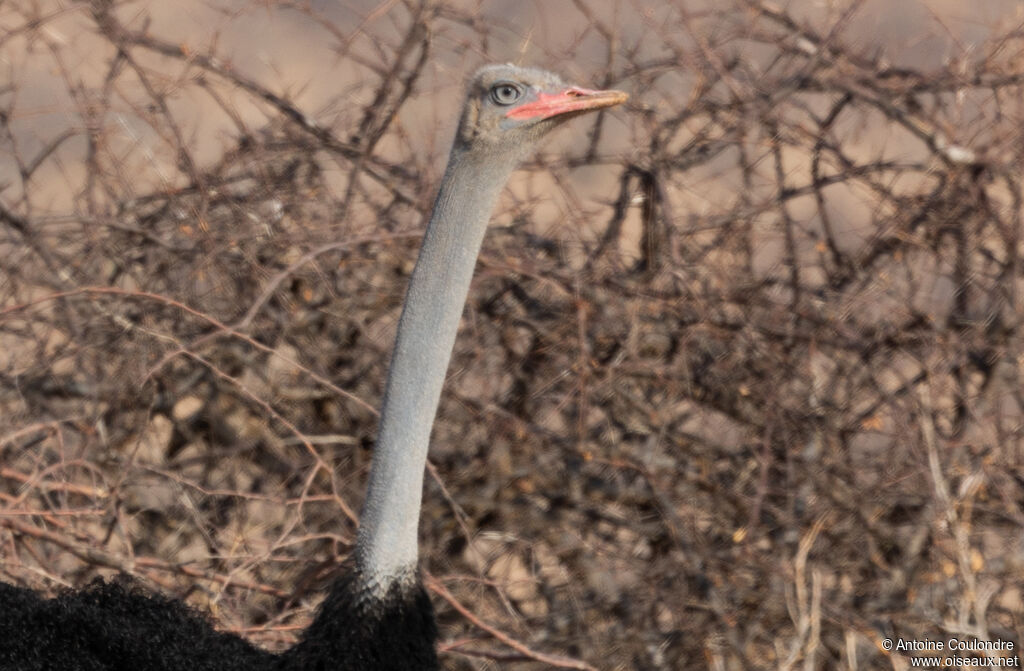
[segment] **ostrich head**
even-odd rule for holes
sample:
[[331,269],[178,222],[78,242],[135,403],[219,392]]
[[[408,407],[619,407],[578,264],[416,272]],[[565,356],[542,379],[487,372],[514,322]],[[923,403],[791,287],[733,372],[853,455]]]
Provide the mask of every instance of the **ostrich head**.
[[619,104],[627,99],[627,93],[614,90],[591,90],[567,84],[556,75],[543,70],[503,64],[486,66],[477,71],[470,83],[455,143],[455,151],[485,152],[491,157],[502,156],[513,162],[521,160],[543,136],[566,120],[586,112]]

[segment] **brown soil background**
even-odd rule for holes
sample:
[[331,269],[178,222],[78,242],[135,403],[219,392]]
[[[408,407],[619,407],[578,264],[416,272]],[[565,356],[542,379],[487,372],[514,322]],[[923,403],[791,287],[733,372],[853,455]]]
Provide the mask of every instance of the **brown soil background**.
[[422,564],[440,619],[444,665],[451,669],[905,669],[910,653],[883,650],[883,639],[1021,641],[1024,611],[1024,403],[1021,86],[1024,76],[1024,14],[1016,1],[591,2],[70,2],[11,0],[0,9],[0,579],[51,593],[121,571],[214,615],[218,626],[276,650],[294,641],[352,543],[374,439],[377,406],[405,284],[451,139],[465,79],[481,63],[508,61],[554,69],[582,84],[628,90],[628,105],[573,122],[511,180],[486,239],[434,432],[421,529]]

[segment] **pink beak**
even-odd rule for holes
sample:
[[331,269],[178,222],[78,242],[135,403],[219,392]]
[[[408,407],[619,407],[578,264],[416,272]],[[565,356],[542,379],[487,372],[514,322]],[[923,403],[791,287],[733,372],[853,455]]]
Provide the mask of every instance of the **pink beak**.
[[615,90],[592,90],[575,87],[571,87],[559,93],[539,93],[536,100],[530,102],[512,109],[506,114],[507,118],[519,120],[544,119],[570,112],[593,110],[619,104],[625,101],[628,97],[627,93]]

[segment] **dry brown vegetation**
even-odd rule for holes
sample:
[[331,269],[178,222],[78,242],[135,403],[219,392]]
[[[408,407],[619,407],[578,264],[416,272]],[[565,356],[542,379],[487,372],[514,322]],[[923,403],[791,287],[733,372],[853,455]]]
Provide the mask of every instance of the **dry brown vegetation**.
[[908,654],[883,651],[882,639],[1021,641],[1024,573],[1024,391],[1022,225],[1024,26],[1012,3],[960,10],[960,3],[633,3],[572,2],[544,7],[435,2],[334,3],[274,2],[134,3],[11,1],[0,4],[0,152],[0,578],[50,592],[120,571],[213,613],[219,625],[274,649],[292,642],[352,541],[374,439],[375,413],[402,295],[451,134],[463,78],[481,62],[517,60],[632,94],[629,105],[567,127],[548,151],[513,179],[487,236],[435,430],[422,524],[422,561],[441,622],[443,661],[450,669],[903,669]]

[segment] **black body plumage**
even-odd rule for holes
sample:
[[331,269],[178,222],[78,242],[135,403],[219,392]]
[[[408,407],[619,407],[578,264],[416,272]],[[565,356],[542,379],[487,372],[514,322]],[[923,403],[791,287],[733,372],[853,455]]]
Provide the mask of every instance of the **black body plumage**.
[[238,636],[216,631],[206,617],[181,602],[143,590],[127,577],[106,581],[97,579],[81,590],[69,590],[51,599],[43,599],[32,591],[0,583],[0,671],[434,671],[439,668],[435,650],[437,632],[430,600],[419,581],[393,584],[383,598],[361,592],[359,573],[350,566],[333,586],[313,622],[296,645],[277,656],[260,649]]

